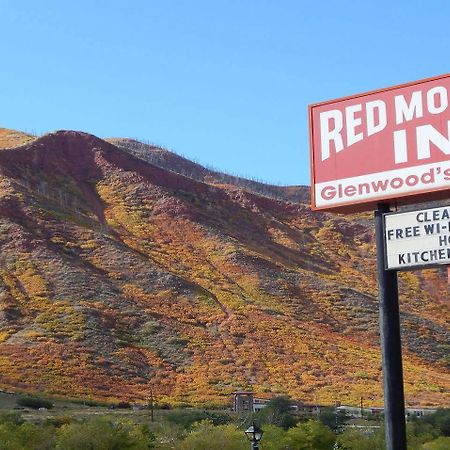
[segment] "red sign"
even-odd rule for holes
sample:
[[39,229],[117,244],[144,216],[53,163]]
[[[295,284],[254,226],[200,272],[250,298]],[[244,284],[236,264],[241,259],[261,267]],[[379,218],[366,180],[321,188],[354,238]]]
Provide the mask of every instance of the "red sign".
[[312,208],[340,212],[352,212],[376,209],[376,203],[404,204],[450,197],[450,74],[434,78],[309,106],[312,173]]

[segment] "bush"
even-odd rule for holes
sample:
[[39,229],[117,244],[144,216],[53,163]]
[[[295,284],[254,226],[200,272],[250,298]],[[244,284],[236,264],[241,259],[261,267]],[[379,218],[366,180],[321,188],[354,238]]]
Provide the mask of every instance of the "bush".
[[131,408],[131,404],[129,402],[121,401],[121,402],[109,405],[108,408],[111,409],[129,409]]
[[338,442],[343,449],[350,450],[385,450],[384,437],[384,430],[382,429],[374,433],[369,435],[362,432],[358,430],[352,429],[346,429],[342,434],[338,435]]
[[4,412],[0,413],[0,424],[9,424],[20,425],[25,422],[24,421],[20,413],[18,412]]
[[153,447],[154,437],[145,425],[138,425],[128,421],[114,422],[105,418],[94,418],[81,423],[74,423],[62,425],[56,433],[56,450],[104,449],[118,450],[120,449],[135,450],[147,450]]
[[49,401],[45,399],[39,397],[33,396],[22,396],[17,399],[17,404],[20,406],[27,407],[35,409],[44,408],[49,409],[53,408],[53,404]]
[[0,424],[0,445],[2,450],[49,450],[54,449],[54,429],[50,427],[43,427],[30,423],[25,423],[18,425],[10,422]]
[[249,446],[249,443],[243,431],[232,425],[223,425],[215,426],[209,421],[203,421],[194,425],[191,431],[184,440],[175,447],[178,450],[248,450]]
[[287,440],[287,432],[283,429],[277,426],[268,424],[264,427],[263,431],[264,433],[260,443],[261,450],[285,450],[287,447],[286,438]]
[[59,428],[63,425],[69,424],[73,422],[73,418],[69,416],[57,416],[59,417],[54,417],[48,418],[44,421],[45,426],[51,426],[55,428]]
[[[266,425],[263,429],[264,433],[260,445],[261,450],[333,450],[336,439],[336,435],[330,429],[319,422],[313,420],[304,423],[300,423],[286,431],[279,427],[272,425]],[[361,450],[363,447],[355,447],[355,449]],[[350,450],[354,447],[348,447]]]
[[421,420],[431,424],[435,427],[439,429],[441,433],[445,436],[450,437],[450,409],[440,409],[434,413],[430,415],[424,416]]
[[413,450],[418,449],[422,450],[422,444],[433,440],[441,435],[440,430],[429,423],[419,420],[414,420],[407,424],[407,429],[406,427],[407,435],[408,449]]
[[441,437],[437,439],[427,443],[422,446],[423,450],[446,450],[450,449],[450,437]]
[[305,423],[301,423],[287,431],[287,448],[294,450],[331,450],[336,440],[335,434],[327,427],[320,422],[311,420]]

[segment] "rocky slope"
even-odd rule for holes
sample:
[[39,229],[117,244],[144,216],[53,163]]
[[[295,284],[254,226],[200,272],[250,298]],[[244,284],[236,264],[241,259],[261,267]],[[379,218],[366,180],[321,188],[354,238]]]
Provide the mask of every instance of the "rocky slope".
[[[58,395],[100,398],[145,399],[151,387],[161,401],[183,404],[227,403],[229,392],[246,387],[258,392],[285,393],[306,401],[356,403],[362,395],[368,404],[379,404],[381,400],[373,226],[370,215],[342,216],[311,212],[307,203],[286,201],[282,188],[258,194],[258,186],[242,188],[242,182],[212,174],[198,166],[195,173],[186,159],[171,165],[145,153],[161,151],[142,147],[139,158],[125,141],[112,143],[81,132],[59,131],[34,140],[26,136],[2,147],[22,146],[0,150],[0,385],[5,389],[44,391]],[[449,405],[449,360],[448,287],[445,268],[401,274],[402,310],[406,393],[409,404]],[[284,189],[300,200],[308,198],[304,188]]]

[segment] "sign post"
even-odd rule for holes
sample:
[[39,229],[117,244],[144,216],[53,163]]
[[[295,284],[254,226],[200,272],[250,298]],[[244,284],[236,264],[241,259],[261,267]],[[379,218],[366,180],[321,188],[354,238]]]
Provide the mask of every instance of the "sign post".
[[377,269],[379,292],[379,314],[383,380],[386,450],[406,450],[406,435],[402,357],[400,329],[400,322],[397,271],[385,269],[385,247],[384,214],[390,211],[388,204],[379,204],[378,209],[375,213],[375,223],[377,254]]
[[[450,74],[317,104],[309,106],[312,189],[312,209],[341,213],[351,213],[375,210],[380,329],[383,375],[386,449],[391,450],[406,450],[405,414],[398,293],[397,270],[401,270],[450,263],[450,208],[436,208],[432,211],[420,211],[410,216],[406,213],[388,215],[389,207],[450,198]],[[390,226],[385,231],[385,220],[389,220]]]

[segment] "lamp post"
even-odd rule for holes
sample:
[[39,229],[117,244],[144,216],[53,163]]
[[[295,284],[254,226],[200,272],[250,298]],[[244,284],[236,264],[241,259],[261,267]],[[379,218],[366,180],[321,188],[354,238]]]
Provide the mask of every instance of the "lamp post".
[[263,430],[260,428],[253,422],[251,426],[244,432],[252,443],[252,450],[259,450],[259,448],[258,444],[261,439],[263,434]]

